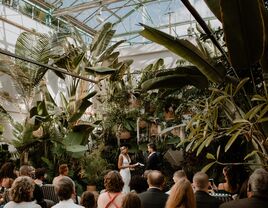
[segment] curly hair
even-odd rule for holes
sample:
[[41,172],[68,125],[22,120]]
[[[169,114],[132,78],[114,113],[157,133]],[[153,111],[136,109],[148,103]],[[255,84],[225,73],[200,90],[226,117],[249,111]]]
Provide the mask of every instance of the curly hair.
[[124,185],[124,183],[121,176],[118,171],[111,171],[107,173],[104,178],[104,185],[107,192],[113,192],[111,193],[121,192]]
[[34,184],[33,179],[28,176],[21,176],[15,179],[10,190],[10,194],[11,200],[17,203],[23,202],[27,202],[32,201],[32,197],[34,189]]

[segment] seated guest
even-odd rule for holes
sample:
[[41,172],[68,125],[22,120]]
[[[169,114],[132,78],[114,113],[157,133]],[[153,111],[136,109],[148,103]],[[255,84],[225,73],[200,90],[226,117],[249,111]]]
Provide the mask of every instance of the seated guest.
[[[37,205],[38,203],[42,208],[46,208],[47,206],[46,201],[45,203],[44,196],[42,190],[40,186],[34,183],[33,199],[37,201]],[[28,176],[32,178],[33,180],[35,177],[35,170],[33,166],[28,165],[24,165],[20,167],[19,174],[21,176]]]
[[46,169],[44,168],[37,168],[35,171],[35,179],[34,181],[37,185],[42,186],[45,182]]
[[235,172],[236,172],[232,166],[225,166],[223,169],[223,173],[225,181],[224,183],[220,183],[218,186],[218,191],[221,192],[226,192],[232,194],[232,195],[237,194],[237,193],[239,190],[239,185],[238,185],[236,176]]
[[86,208],[94,208],[98,207],[96,205],[95,195],[90,191],[85,191],[84,193],[83,191],[83,195],[82,193],[80,204]]
[[[184,171],[185,170],[179,170],[175,172],[174,171],[173,178],[174,183],[176,183],[179,179],[186,178],[187,180],[187,177]],[[170,192],[170,190],[165,193],[167,194],[171,193]]]
[[156,170],[152,170],[148,175],[148,179],[147,180],[149,187],[149,189],[145,192],[141,193],[138,195],[141,200],[143,208],[164,208],[168,197],[169,196],[162,191],[162,190],[165,181],[164,176],[160,171]]
[[98,208],[106,208],[121,207],[123,198],[125,196],[122,192],[122,191],[124,184],[124,183],[121,176],[118,171],[111,171],[106,174],[104,178],[104,182],[105,192],[104,192],[99,195],[98,202],[97,201]]
[[141,193],[147,190],[148,188],[148,184],[146,178],[145,178],[142,176],[138,175],[134,175],[131,179],[129,184],[131,192],[134,192],[138,194],[139,193]]
[[34,186],[33,179],[27,176],[21,176],[17,178],[16,178],[12,185],[11,189],[9,190],[11,202],[10,200],[4,207],[5,208],[40,208],[42,207],[34,202],[36,201],[32,201],[32,197],[34,189]]
[[59,167],[58,172],[59,170],[59,176],[55,177],[53,180],[52,184],[55,186],[58,180],[59,181],[62,177],[67,176],[68,176],[69,171],[68,166],[67,164],[61,164]]
[[63,176],[62,178],[57,181],[55,188],[56,193],[60,200],[60,202],[53,206],[51,207],[54,208],[83,208],[83,206],[78,205],[74,203],[73,197],[74,197],[76,193],[75,190],[75,184],[72,179],[66,176]]
[[193,190],[191,184],[186,178],[181,178],[183,179],[180,179],[175,183],[171,189],[171,191],[165,206],[167,208],[194,208],[196,207],[194,195]]
[[128,193],[124,198],[122,203],[122,207],[120,208],[142,208],[140,199],[136,193]]
[[194,175],[193,179],[193,183],[195,190],[195,196],[196,204],[196,208],[218,208],[222,201],[214,197],[209,195],[208,190],[209,184],[209,180],[208,175],[202,172],[198,172]]
[[225,203],[220,206],[220,208],[264,208],[268,206],[268,172],[261,168],[255,170],[250,177],[248,183],[248,198],[241,199],[235,200]]

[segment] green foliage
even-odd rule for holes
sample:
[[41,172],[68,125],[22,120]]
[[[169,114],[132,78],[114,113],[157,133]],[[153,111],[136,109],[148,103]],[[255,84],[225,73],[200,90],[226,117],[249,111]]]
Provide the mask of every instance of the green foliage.
[[[207,154],[208,159],[215,160],[204,167],[205,171],[215,164],[224,164],[218,161],[224,158],[225,154],[236,154],[229,152],[235,144],[246,144],[247,148],[241,150],[238,154],[244,155],[244,160],[250,159],[259,164],[266,165],[268,160],[267,155],[268,145],[266,139],[268,134],[267,103],[267,74],[268,68],[267,60],[268,48],[267,39],[268,33],[267,26],[268,14],[264,6],[263,1],[237,0],[232,1],[206,0],[207,5],[223,24],[224,41],[220,40],[216,33],[212,33],[209,26],[205,25],[197,11],[193,8],[188,0],[184,0],[183,3],[201,25],[197,26],[197,30],[202,33],[207,33],[201,35],[197,41],[199,49],[188,42],[184,40],[175,38],[169,35],[143,24],[144,29],[140,34],[150,40],[162,45],[171,51],[195,65],[206,78],[211,81],[210,95],[199,99],[192,103],[196,108],[191,120],[187,125],[188,133],[186,140],[181,140],[180,147],[186,145],[186,151],[195,152],[198,156],[204,151],[213,150],[213,153]],[[210,57],[211,51],[203,43],[207,44],[209,41],[214,44],[216,57]],[[171,83],[160,85],[160,80],[156,80],[155,88],[167,87]],[[154,87],[152,80],[149,86],[145,89],[153,89]],[[225,153],[220,150],[221,145],[223,147]],[[237,164],[244,164],[240,160]],[[221,54],[217,53],[217,50],[221,51]],[[170,75],[166,75],[168,81]],[[227,50],[228,56],[225,55]]]

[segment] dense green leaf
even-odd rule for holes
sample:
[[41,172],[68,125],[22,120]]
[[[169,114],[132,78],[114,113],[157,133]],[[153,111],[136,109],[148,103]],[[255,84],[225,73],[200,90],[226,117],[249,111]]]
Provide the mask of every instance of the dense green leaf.
[[240,82],[237,86],[233,95],[234,97],[238,91],[239,93],[239,91],[249,79],[247,76],[246,78],[245,78],[242,80]]
[[198,147],[196,155],[197,157],[199,155],[205,146],[206,142],[204,140],[199,147]]
[[224,75],[219,73],[213,66],[205,57],[200,50],[187,40],[177,39],[163,32],[148,26],[141,24],[144,28],[144,29],[140,34],[146,38],[159,44],[164,46],[171,51],[176,54],[187,60],[193,64],[210,80],[216,83],[221,83],[225,74]]
[[217,160],[219,160],[219,158],[221,146],[219,145],[217,149],[216,156]]
[[234,134],[233,134],[227,143],[225,147],[225,152],[227,152],[231,146],[235,141],[240,134],[243,129],[242,128],[240,129]]
[[111,54],[115,49],[116,48],[121,44],[125,42],[125,40],[120,40],[122,41],[119,41],[114,44],[104,51],[100,56],[97,61],[98,62],[100,62],[104,61],[107,57],[111,55]]
[[260,153],[259,152],[258,150],[253,150],[253,151],[247,154],[244,158],[244,160],[245,160],[255,155],[256,154]]
[[236,68],[248,67],[258,62],[263,54],[264,48],[264,27],[263,20],[261,15],[259,1],[245,0],[221,0],[220,3],[222,15],[222,19],[226,43],[232,65]]
[[217,162],[212,162],[203,167],[201,171],[205,173],[206,171],[207,173],[208,169],[209,169]]
[[96,66],[98,67],[86,67],[85,69],[88,73],[98,75],[108,75],[113,73],[117,70],[115,69],[114,69],[107,67],[100,67]]
[[146,81],[142,84],[142,89],[146,91],[147,90],[157,89],[164,88],[172,88],[179,89],[187,85],[193,85],[198,88],[203,89],[207,87],[208,87],[208,80],[203,76],[193,75],[184,74],[180,75],[170,75],[158,77],[153,78]]
[[210,154],[212,153],[207,153],[206,156],[207,160],[208,159],[216,160],[214,155]]
[[245,119],[249,119],[250,120],[254,117],[255,117],[258,112],[261,111],[261,110],[265,104],[265,103],[258,105],[254,107],[247,113],[246,114],[244,117]]

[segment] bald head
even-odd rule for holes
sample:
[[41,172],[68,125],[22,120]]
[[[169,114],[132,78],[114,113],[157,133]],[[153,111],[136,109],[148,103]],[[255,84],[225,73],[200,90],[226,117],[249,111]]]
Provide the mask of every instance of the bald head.
[[148,174],[148,178],[147,182],[148,180],[149,187],[153,187],[162,188],[162,187],[164,184],[165,180],[164,176],[161,172],[156,170],[153,170]]
[[198,172],[194,175],[193,180],[193,182],[196,190],[205,190],[205,192],[208,188],[209,181],[208,176],[206,173],[202,172]]

